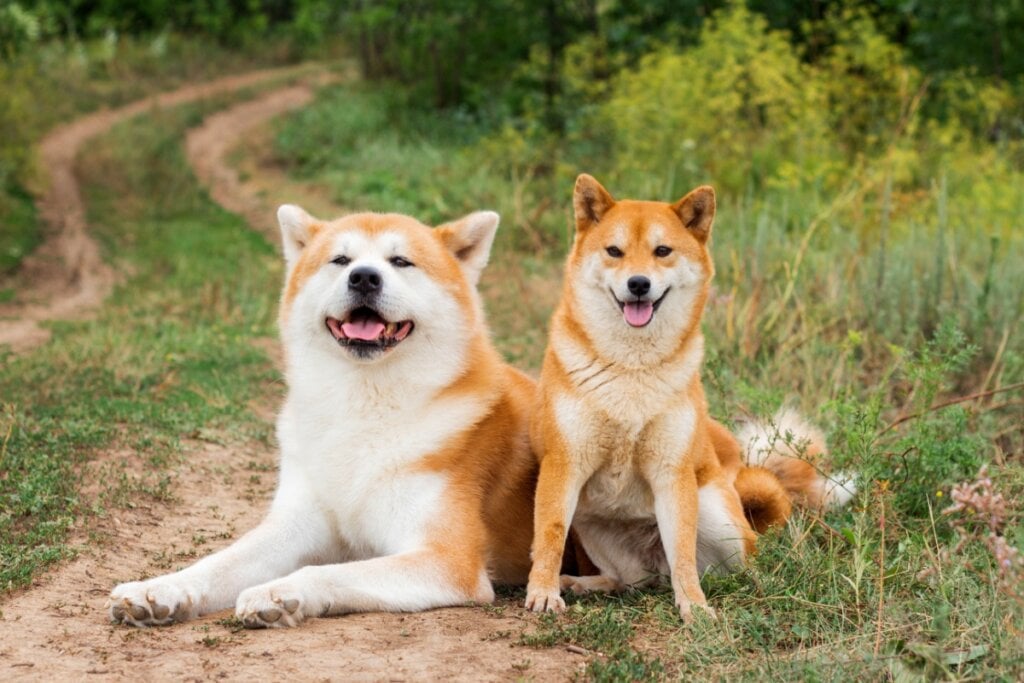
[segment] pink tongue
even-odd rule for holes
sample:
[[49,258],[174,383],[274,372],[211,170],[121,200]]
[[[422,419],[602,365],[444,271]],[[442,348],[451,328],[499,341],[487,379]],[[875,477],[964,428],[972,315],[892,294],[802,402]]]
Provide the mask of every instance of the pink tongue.
[[637,327],[641,327],[647,324],[652,318],[654,309],[653,302],[649,301],[639,301],[637,302],[627,302],[624,306],[624,316],[627,322],[632,326]]
[[377,339],[383,331],[386,326],[380,320],[367,319],[354,322],[346,322],[342,324],[342,329],[346,337],[367,341],[373,341]]

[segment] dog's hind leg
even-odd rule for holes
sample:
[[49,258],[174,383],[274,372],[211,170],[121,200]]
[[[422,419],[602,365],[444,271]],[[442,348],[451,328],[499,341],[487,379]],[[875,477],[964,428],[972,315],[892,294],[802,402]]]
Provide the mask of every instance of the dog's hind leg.
[[594,517],[585,517],[574,520],[573,528],[588,556],[592,559],[600,574],[591,576],[579,576],[563,575],[559,578],[562,592],[568,590],[578,594],[589,592],[619,592],[631,586],[641,586],[656,580],[668,570],[656,524],[631,521],[610,520]]
[[748,555],[754,551],[756,536],[744,514],[740,500],[734,488],[722,482],[710,482],[701,487],[698,492],[697,531],[697,570],[700,575],[708,571],[716,573],[726,573],[740,569]]
[[295,626],[310,617],[373,611],[417,611],[472,602],[491,602],[495,595],[483,564],[466,553],[460,556],[447,550],[424,550],[340,564],[304,567],[283,578],[244,591],[237,599],[236,614],[248,628]]
[[580,576],[561,575],[560,580],[560,587],[563,592],[570,591],[576,595],[592,592],[618,592],[624,590],[626,586],[616,579],[604,575]]

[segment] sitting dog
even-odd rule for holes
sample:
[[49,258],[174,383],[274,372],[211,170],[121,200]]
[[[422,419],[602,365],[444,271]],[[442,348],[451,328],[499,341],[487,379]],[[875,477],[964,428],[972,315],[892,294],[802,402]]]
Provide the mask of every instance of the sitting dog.
[[233,606],[246,627],[293,627],[309,617],[364,611],[407,611],[494,600],[493,583],[524,584],[528,576],[536,466],[528,440],[528,420],[535,382],[503,363],[490,341],[475,284],[488,260],[499,218],[494,212],[477,212],[434,230],[403,215],[361,213],[325,223],[297,207],[285,205],[278,210],[288,271],[279,313],[289,391],[276,426],[281,449],[279,485],[266,519],[231,546],[171,575],[118,585],[110,595],[110,616],[116,621],[138,626],[167,624]]
[[[850,490],[828,483],[810,463],[793,457],[782,438],[777,446],[767,427],[755,424],[746,430],[752,446],[744,463],[740,445],[727,429],[710,418],[700,377],[704,344],[700,323],[714,270],[708,247],[716,206],[713,188],[701,186],[673,204],[641,201],[616,201],[593,177],[580,175],[574,193],[576,236],[566,265],[563,295],[553,318],[540,383],[540,399],[531,422],[531,439],[540,461],[535,517],[533,560],[525,606],[536,611],[564,609],[560,591],[615,590],[669,575],[680,615],[689,620],[693,606],[708,607],[698,579],[705,570],[734,570],[754,549],[755,531],[786,520],[793,501],[810,504],[840,503],[850,498]],[[587,554],[600,571],[600,576],[559,576],[563,546],[570,523]],[[808,435],[801,420],[789,419],[798,439]]]

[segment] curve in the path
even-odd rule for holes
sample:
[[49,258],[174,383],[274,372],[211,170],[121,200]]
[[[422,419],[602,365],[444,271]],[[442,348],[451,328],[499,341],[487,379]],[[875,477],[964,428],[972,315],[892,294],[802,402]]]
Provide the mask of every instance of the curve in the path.
[[186,142],[186,151],[189,162],[196,176],[206,188],[213,200],[229,211],[243,217],[249,225],[263,233],[273,242],[277,243],[273,214],[266,210],[265,202],[248,189],[237,172],[226,160],[227,154],[247,132],[273,118],[306,105],[313,99],[313,90],[305,84],[273,91],[253,100],[212,115],[199,126],[188,131]]
[[155,108],[171,107],[235,91],[269,81],[296,76],[311,69],[310,65],[255,71],[188,86],[172,91],[145,98],[118,108],[96,112],[54,129],[39,144],[39,158],[44,172],[48,175],[47,190],[38,200],[37,206],[45,227],[45,242],[24,261],[15,303],[0,304],[0,346],[6,345],[18,352],[33,348],[49,338],[49,332],[39,324],[47,320],[78,319],[92,312],[110,292],[116,280],[115,272],[103,260],[98,245],[88,232],[85,209],[74,170],[76,156],[84,145],[116,124]]

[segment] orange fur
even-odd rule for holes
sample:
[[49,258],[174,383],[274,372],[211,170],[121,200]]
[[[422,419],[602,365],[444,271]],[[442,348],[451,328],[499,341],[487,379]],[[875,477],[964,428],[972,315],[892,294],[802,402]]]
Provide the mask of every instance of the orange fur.
[[[566,266],[562,299],[551,321],[551,339],[544,359],[539,396],[531,426],[531,439],[541,461],[536,500],[533,559],[526,605],[535,609],[559,609],[558,588],[601,589],[635,580],[628,575],[629,555],[657,570],[659,552],[666,552],[676,601],[685,619],[692,605],[706,606],[698,575],[698,538],[700,524],[706,525],[704,542],[738,548],[741,557],[754,552],[757,531],[784,522],[790,512],[789,500],[778,479],[766,470],[745,466],[740,445],[731,433],[709,416],[699,371],[703,343],[700,321],[714,269],[707,245],[715,210],[714,192],[708,187],[698,188],[674,204],[614,199],[597,181],[585,174],[578,179],[574,196],[577,232]],[[635,273],[666,282],[663,296],[687,297],[655,333],[615,328],[613,301],[601,298],[600,287],[607,286],[623,308],[617,286]],[[602,581],[557,576],[570,521],[602,573]],[[651,518],[655,516],[664,551],[639,539],[650,532]],[[635,415],[631,411],[653,395],[658,399]],[[697,506],[708,505],[712,513],[701,523]],[[670,388],[672,376],[682,383]]]
[[467,598],[489,601],[490,586],[481,584],[482,574],[499,583],[524,584],[529,570],[529,550],[532,538],[531,522],[537,465],[528,440],[528,417],[535,390],[535,382],[503,362],[493,346],[475,303],[476,299],[458,264],[466,245],[460,242],[459,221],[430,230],[409,216],[365,213],[317,224],[290,273],[282,299],[282,319],[304,283],[333,257],[331,246],[339,234],[354,230],[372,236],[385,232],[398,232],[406,239],[417,266],[443,285],[455,298],[474,331],[463,372],[436,395],[438,400],[468,395],[487,408],[484,417],[444,444],[440,450],[417,461],[412,468],[443,475],[450,483],[444,501],[445,514],[431,527],[429,543],[450,579]]
[[755,531],[762,533],[771,527],[785,524],[792,511],[792,505],[789,497],[777,477],[768,470],[758,467],[743,467],[739,472],[733,484],[741,500],[744,513]]

